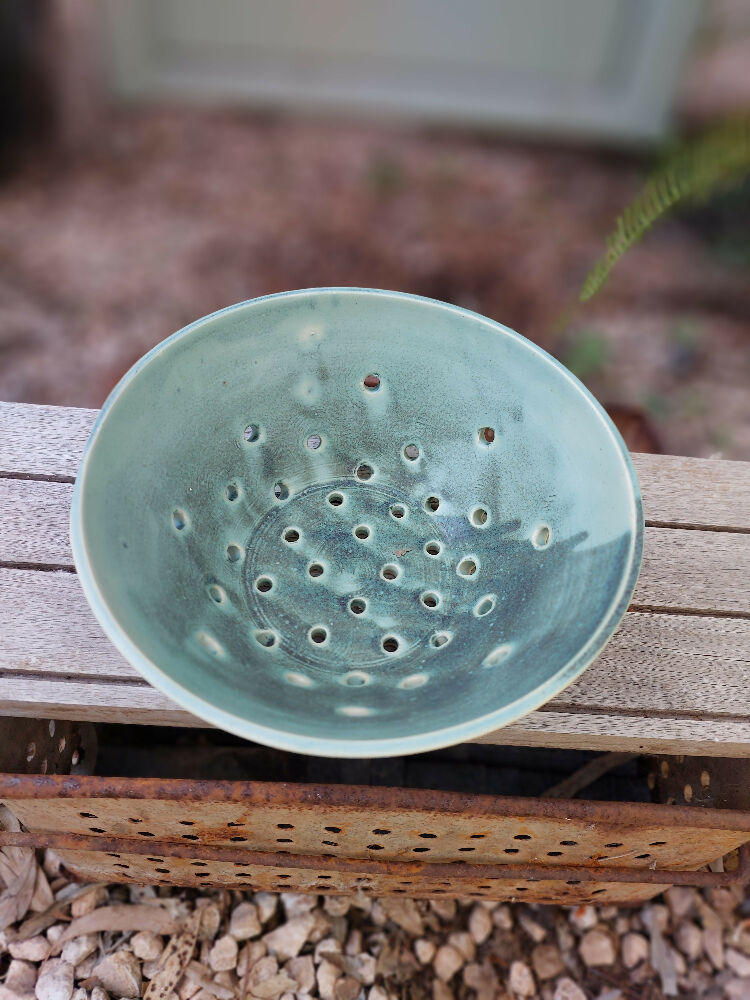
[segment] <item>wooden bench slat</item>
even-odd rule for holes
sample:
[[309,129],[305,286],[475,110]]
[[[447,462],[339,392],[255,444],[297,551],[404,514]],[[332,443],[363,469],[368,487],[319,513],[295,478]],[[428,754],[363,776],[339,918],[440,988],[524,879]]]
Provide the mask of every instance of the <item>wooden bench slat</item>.
[[[744,619],[686,616],[631,612],[595,663],[577,681],[549,703],[549,707],[582,712],[624,711],[641,715],[683,713],[750,718],[750,688],[746,681],[750,657],[750,621]],[[21,675],[44,680],[63,676],[82,684],[97,680],[115,685],[147,685],[104,635],[86,602],[75,574],[0,569],[0,636],[5,637],[0,648],[0,678]],[[12,707],[0,690],[0,702],[9,712]]]
[[[727,532],[648,527],[645,531],[644,563],[633,600],[635,607],[663,608],[705,613],[745,614],[750,606],[750,534]],[[0,564],[12,565],[73,566],[69,537],[69,511],[72,488],[70,484],[0,479]]]
[[[750,463],[669,456],[634,454],[633,459],[641,484],[646,519],[654,523],[731,530],[750,531]],[[0,402],[0,474],[74,479],[85,443],[98,410]]]

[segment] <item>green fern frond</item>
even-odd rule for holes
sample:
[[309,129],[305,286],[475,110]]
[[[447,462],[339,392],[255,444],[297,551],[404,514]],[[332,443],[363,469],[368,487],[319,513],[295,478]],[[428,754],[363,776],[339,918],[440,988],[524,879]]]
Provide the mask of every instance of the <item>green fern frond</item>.
[[580,295],[580,302],[586,302],[604,285],[614,265],[630,247],[634,245],[657,220],[681,201],[704,198],[720,185],[740,180],[750,169],[750,118],[744,117],[726,122],[696,141],[677,150],[647,181],[641,193],[625,210],[617,220],[615,230],[606,238],[606,251],[597,261],[583,283]]

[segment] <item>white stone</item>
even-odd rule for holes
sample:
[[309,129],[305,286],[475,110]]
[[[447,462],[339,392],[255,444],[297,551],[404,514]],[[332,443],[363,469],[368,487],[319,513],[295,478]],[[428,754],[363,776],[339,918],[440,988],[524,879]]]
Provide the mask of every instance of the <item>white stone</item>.
[[493,928],[492,914],[482,905],[475,905],[470,914],[468,924],[469,931],[474,941],[477,945],[481,945],[488,939],[492,932]]
[[229,932],[236,941],[244,941],[258,936],[261,932],[261,925],[258,915],[258,908],[253,902],[242,902],[231,913]]
[[152,961],[158,959],[162,952],[164,947],[163,940],[160,936],[150,931],[139,931],[132,937],[130,942],[134,955],[144,961]]
[[468,962],[473,962],[476,956],[476,946],[472,937],[468,932],[460,931],[448,935],[447,944],[455,948],[463,957]]
[[693,888],[682,886],[672,886],[665,894],[668,906],[674,921],[690,916],[696,908],[697,891]]
[[462,973],[462,978],[465,985],[476,992],[476,1000],[495,1000],[498,992],[498,981],[497,976],[490,963],[487,961],[481,964],[477,963],[471,963],[465,966]]
[[592,929],[585,933],[579,945],[579,952],[584,963],[590,967],[606,966],[614,964],[616,958],[616,953],[612,937],[609,933],[601,929]]
[[107,955],[96,965],[93,974],[107,991],[120,998],[135,998],[141,996],[142,976],[139,962],[131,952],[122,950]]
[[675,943],[682,953],[690,960],[695,960],[702,954],[703,948],[703,936],[701,930],[693,921],[683,920],[677,925],[674,935]]
[[282,903],[288,920],[307,914],[317,906],[317,897],[311,894],[299,893],[285,892],[281,894]]
[[221,924],[222,914],[219,908],[214,902],[210,901],[205,902],[201,900],[200,912],[201,916],[198,936],[198,940],[202,942],[210,942],[214,940],[219,930]]
[[93,987],[91,994],[90,1000],[109,1000],[108,994],[104,988],[98,985]]
[[344,953],[348,955],[353,956],[360,954],[363,950],[362,945],[362,934],[360,930],[354,927],[348,934],[344,948]]
[[277,894],[268,892],[258,892],[254,894],[253,899],[258,909],[259,919],[263,925],[275,914],[278,903],[278,898]]
[[436,950],[435,944],[430,940],[423,938],[417,938],[414,943],[414,951],[417,958],[421,964],[426,965],[430,963],[434,957]]
[[445,982],[450,980],[455,974],[465,963],[465,957],[454,947],[450,945],[443,945],[437,949],[433,962],[433,966],[437,977]]
[[237,942],[231,935],[227,934],[217,939],[210,951],[209,956],[209,965],[216,972],[231,970],[236,967],[238,959],[238,947]]
[[72,1000],[89,1000],[89,993],[84,987],[80,987],[75,989],[72,996]]
[[336,1000],[356,1000],[362,988],[360,983],[351,976],[344,975],[336,983],[334,989],[334,993]]
[[537,944],[543,942],[547,935],[546,929],[533,919],[528,913],[521,911],[518,917],[518,923],[528,936]]
[[337,896],[331,895],[325,897],[323,908],[325,912],[334,917],[346,915],[350,907],[351,901],[347,896]]
[[598,915],[594,906],[586,904],[578,907],[572,910],[569,915],[569,920],[572,925],[580,931],[584,931],[592,929],[598,922]]
[[716,970],[721,971],[724,967],[724,951],[721,931],[720,926],[712,926],[704,928],[703,935],[703,947],[705,952]]
[[433,979],[433,1000],[455,1000],[453,990],[448,985],[438,978],[437,977]]
[[294,957],[299,953],[315,923],[315,918],[309,913],[294,918],[281,925],[273,931],[265,935],[263,939],[269,952],[273,953],[282,961]]
[[667,934],[670,923],[670,913],[667,906],[660,904],[650,904],[643,909],[643,918],[644,922],[647,927],[657,926],[659,930],[662,934]]
[[82,935],[65,943],[61,953],[61,958],[75,967],[79,966],[84,960],[90,956],[97,950],[99,943],[99,935],[93,934]]
[[42,967],[35,986],[35,993],[37,1000],[71,1000],[73,991],[74,967],[69,963],[57,958],[46,961]]
[[750,1000],[750,980],[738,978],[740,979],[731,979],[723,984],[724,994],[728,1000]]
[[512,930],[514,926],[512,912],[510,908],[507,904],[502,904],[493,911],[492,917],[494,925],[503,930],[508,931]]
[[87,979],[92,975],[96,964],[100,957],[98,951],[89,955],[75,966],[75,975],[74,977],[76,981]]
[[71,916],[75,918],[86,915],[99,906],[107,902],[108,898],[108,893],[106,887],[102,886],[95,886],[84,892],[73,901],[71,905]]
[[531,957],[533,969],[538,979],[543,980],[553,979],[562,974],[566,970],[558,947],[553,944],[539,944],[533,949]]
[[557,981],[555,991],[553,995],[553,1000],[587,1000],[587,995],[573,980],[568,977],[564,977]]
[[44,935],[40,935],[21,941],[11,941],[8,945],[8,951],[12,958],[35,962],[42,962],[49,956],[51,949],[51,945],[48,939]]
[[354,967],[352,971],[356,978],[364,985],[372,985],[375,979],[377,964],[376,957],[367,953],[363,952],[354,957]]
[[508,985],[511,992],[521,997],[533,997],[536,993],[536,984],[532,971],[528,965],[524,962],[516,960],[512,962],[510,968],[508,981]]
[[749,957],[734,949],[730,948],[726,948],[724,954],[725,964],[735,975],[741,978],[745,978],[750,977],[750,957]]
[[317,982],[319,995],[322,1000],[335,1000],[335,986],[337,981],[342,975],[341,970],[330,962],[324,959],[317,968]]
[[6,988],[19,996],[34,995],[34,989],[37,977],[37,970],[35,966],[24,960],[13,959],[9,962],[4,984]]
[[391,1000],[389,995],[381,986],[375,985],[371,987],[371,988],[367,996],[367,1000]]
[[622,962],[627,969],[632,969],[642,961],[648,958],[650,949],[649,943],[646,937],[640,934],[633,932],[628,932],[623,937],[621,943],[621,948]]
[[266,954],[266,945],[260,940],[255,940],[249,942],[243,946],[240,952],[237,965],[237,974],[244,977],[258,960]]
[[55,945],[67,928],[67,925],[62,923],[55,923],[47,929],[46,936],[52,945]]
[[252,965],[248,974],[248,986],[251,992],[261,983],[275,976],[278,972],[278,962],[274,956],[264,956],[259,959]]
[[340,941],[333,937],[329,937],[323,939],[316,944],[314,951],[314,960],[317,965],[322,960],[330,953],[342,954],[343,949]]
[[432,899],[430,902],[430,907],[438,916],[442,920],[446,922],[453,920],[456,914],[456,901],[453,899]]
[[297,984],[297,993],[309,993],[313,990],[316,980],[312,955],[306,955],[304,956],[298,956],[289,960],[284,967],[287,973]]

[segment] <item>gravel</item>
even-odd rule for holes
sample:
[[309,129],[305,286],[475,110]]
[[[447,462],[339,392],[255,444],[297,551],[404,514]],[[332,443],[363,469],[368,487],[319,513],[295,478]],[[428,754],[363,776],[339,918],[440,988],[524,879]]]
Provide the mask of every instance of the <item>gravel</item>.
[[[640,908],[584,905],[575,908],[468,900],[346,897],[114,885],[86,888],[29,933],[19,933],[29,915],[0,931],[0,1000],[112,1000],[142,997],[157,1000],[396,1000],[650,1000],[673,996],[699,997],[708,1000],[750,1000],[750,907],[740,890],[676,888]],[[64,903],[73,888],[58,867],[49,897]],[[46,858],[45,871],[56,871]],[[148,928],[170,928],[165,934]],[[158,993],[157,983],[170,987]]]

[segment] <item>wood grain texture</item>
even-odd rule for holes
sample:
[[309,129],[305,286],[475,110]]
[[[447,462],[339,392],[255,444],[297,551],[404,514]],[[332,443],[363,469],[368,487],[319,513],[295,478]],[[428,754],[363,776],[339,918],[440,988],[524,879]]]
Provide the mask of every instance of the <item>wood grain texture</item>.
[[[750,532],[750,463],[669,456],[636,454],[632,456],[640,480],[646,520],[652,522],[689,527],[697,526]],[[75,478],[85,443],[98,411],[78,408],[41,406],[0,402],[0,476],[7,473],[29,476]]]
[[[631,610],[602,654],[582,677],[543,708],[481,742],[616,750],[746,756],[750,751],[750,686],[746,682],[750,658],[750,464],[636,454],[647,521],[644,564]],[[73,479],[96,411],[0,403],[0,714],[38,716],[43,714],[74,719],[173,725],[204,725],[142,680],[106,638],[87,605],[77,580],[73,568],[67,529]]]
[[[730,532],[648,527],[645,531],[643,567],[633,600],[635,607],[661,608],[699,613],[715,613],[750,616],[750,534]],[[69,537],[69,522],[72,485],[58,482],[23,481],[0,478],[0,564],[10,565],[73,566]]]
[[54,478],[75,479],[85,444],[98,411],[86,409],[0,402],[0,475],[13,475]]
[[[735,618],[630,612],[602,654],[575,683],[537,712],[482,741],[515,744],[670,752],[739,755],[750,751],[750,687],[746,682],[750,661],[750,621]],[[90,611],[75,574],[0,568],[0,713],[15,715],[57,714],[65,718],[154,724],[203,725],[143,681],[106,638]]]

